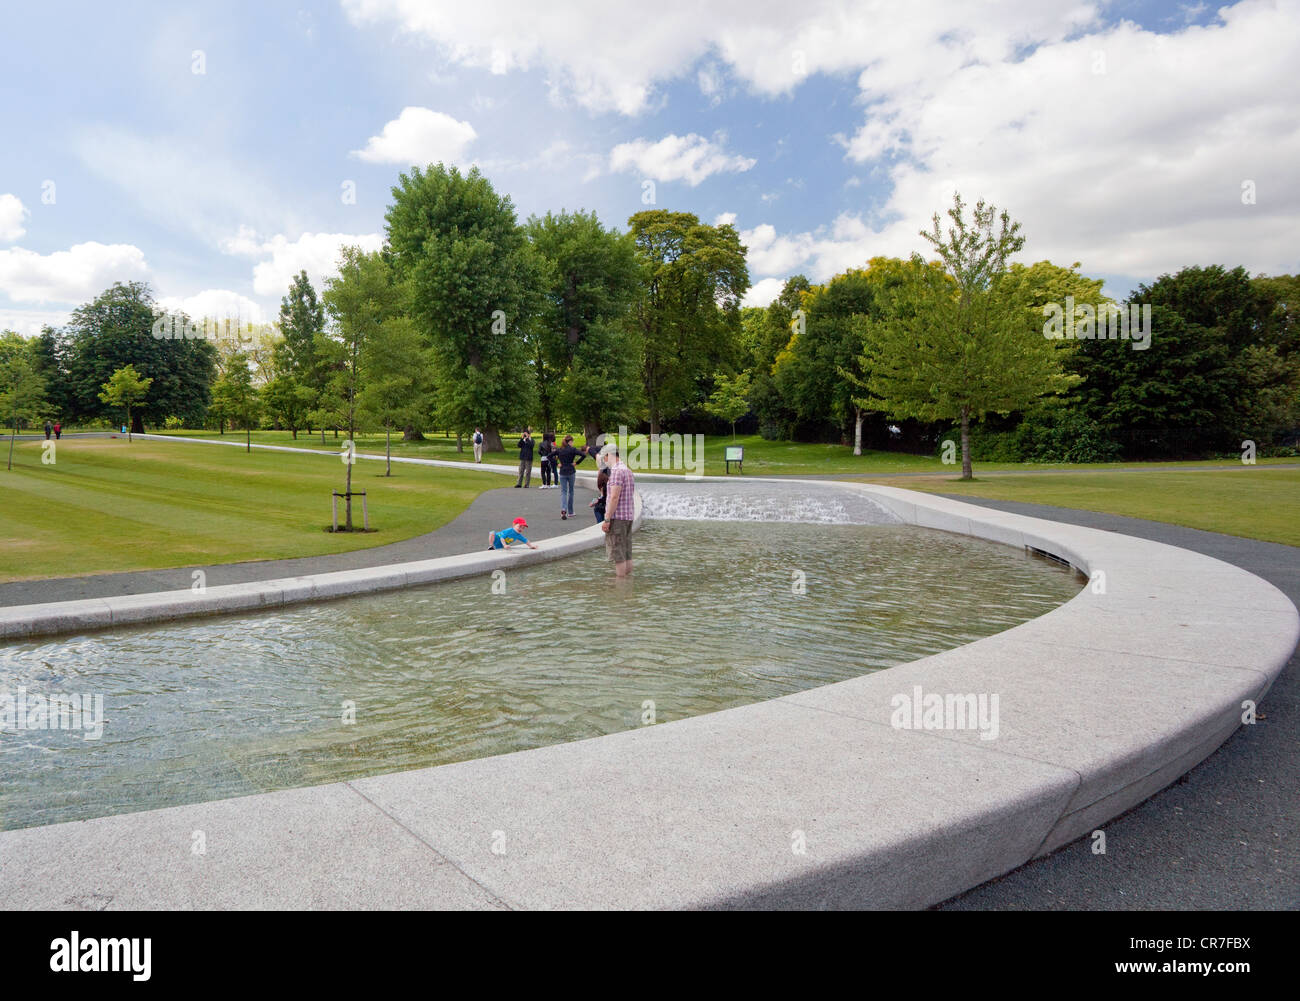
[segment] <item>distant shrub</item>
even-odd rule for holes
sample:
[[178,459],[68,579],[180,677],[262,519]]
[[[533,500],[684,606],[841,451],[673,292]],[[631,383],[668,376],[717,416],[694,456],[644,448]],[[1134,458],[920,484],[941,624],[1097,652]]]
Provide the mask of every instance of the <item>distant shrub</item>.
[[[1059,407],[1045,407],[1026,416],[1012,429],[993,431],[981,424],[971,427],[971,444],[972,460],[976,462],[1089,463],[1119,461],[1122,451],[1120,443],[1103,428],[1090,421],[1081,413]],[[956,427],[939,436],[935,453],[941,457],[944,439],[952,439],[960,453],[960,428]]]

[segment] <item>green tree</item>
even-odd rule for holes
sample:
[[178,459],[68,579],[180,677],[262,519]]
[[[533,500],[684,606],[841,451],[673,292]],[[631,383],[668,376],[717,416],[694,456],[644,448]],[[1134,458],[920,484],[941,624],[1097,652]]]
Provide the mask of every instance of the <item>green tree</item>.
[[265,385],[262,391],[262,400],[267,412],[276,423],[289,429],[296,441],[299,429],[306,427],[309,416],[315,407],[318,396],[310,387],[302,384],[289,374],[275,374]]
[[393,429],[419,422],[432,405],[431,364],[428,356],[429,350],[413,320],[404,316],[389,316],[375,328],[364,345],[362,363],[366,379],[358,400],[364,421],[384,427],[386,435],[386,476],[391,476],[391,436]]
[[142,377],[133,366],[128,364],[116,370],[102,386],[99,395],[100,400],[111,407],[123,407],[126,413],[129,443],[133,432],[132,408],[146,399],[153,382],[151,378]]
[[32,344],[13,332],[0,333],[0,415],[12,422],[7,468],[11,470],[15,437],[22,422],[35,422],[41,419],[49,405],[46,395],[46,381],[37,369]]
[[31,342],[32,362],[35,369],[45,382],[50,415],[65,419],[77,409],[73,404],[68,367],[68,341],[47,325],[38,337]]
[[133,411],[133,432],[142,433],[144,421],[160,426],[167,417],[178,417],[191,426],[200,425],[210,402],[210,388],[216,372],[216,351],[211,341],[181,313],[168,314],[156,306],[147,283],[118,283],[75,311],[60,337],[67,342],[58,349],[67,359],[68,384],[72,418],[103,419],[111,415],[99,396],[99,388],[119,369],[129,364],[144,378],[149,378],[153,385],[148,400]]
[[631,235],[604,229],[594,212],[531,217],[525,228],[532,245],[546,264],[543,302],[535,326],[536,352],[544,427],[551,427],[552,411],[581,427],[588,440],[596,437],[602,428],[635,416],[638,396],[638,359],[625,321],[638,286],[638,265]]
[[1132,342],[1121,340],[1081,340],[1070,356],[1069,365],[1083,380],[1073,394],[1086,415],[1123,443],[1127,456],[1181,456],[1239,447],[1243,437],[1264,443],[1296,425],[1295,387],[1300,378],[1300,360],[1293,318],[1287,304],[1287,279],[1252,279],[1244,268],[1188,267],[1133,290],[1124,307],[1150,310],[1149,341],[1146,350],[1134,350]]
[[705,407],[709,414],[732,425],[733,441],[736,436],[735,423],[749,412],[750,375],[746,372],[735,376],[728,376],[722,373],[715,376],[715,389]]
[[741,355],[740,301],[750,285],[743,244],[732,225],[709,226],[701,223],[694,214],[652,210],[634,214],[629,220],[641,267],[641,288],[634,309],[635,328],[640,336],[643,385],[652,439],[657,439],[664,417],[675,415],[704,401],[706,381],[719,369],[733,369]]
[[510,198],[498,195],[476,167],[463,176],[457,168],[439,164],[400,175],[386,218],[388,239],[398,279],[409,283],[411,314],[431,346],[438,422],[459,430],[481,425],[488,450],[501,450],[500,429],[524,422],[535,411],[537,396],[533,362],[524,339],[540,301],[543,269],[518,223]]
[[246,432],[246,452],[251,452],[251,431],[260,419],[262,406],[259,393],[253,382],[253,373],[248,355],[240,352],[231,357],[224,372],[213,388],[213,409],[219,412],[223,420],[229,420],[233,429],[241,426]]
[[779,296],[765,308],[753,307],[742,309],[742,339],[749,356],[752,386],[750,398],[753,409],[759,420],[761,433],[767,438],[788,438],[794,436],[798,415],[785,398],[776,382],[774,371],[778,356],[789,347],[801,319],[806,328],[806,314],[796,312],[803,309],[803,298],[813,287],[804,275],[795,275],[786,281]]
[[951,223],[945,236],[936,212],[931,231],[920,234],[937,250],[941,263],[927,264],[915,254],[902,284],[890,294],[893,301],[885,317],[864,323],[862,368],[867,374],[865,404],[894,416],[936,420],[961,420],[962,479],[971,479],[970,424],[990,412],[1005,413],[1023,409],[1043,394],[1066,391],[1078,378],[1063,374],[1058,343],[1043,336],[1041,313],[1036,318],[1023,293],[1002,284],[1010,256],[1024,245],[1019,225],[980,200],[969,223],[959,194],[947,214]]
[[322,422],[346,430],[350,460],[345,462],[346,474],[345,501],[347,531],[353,531],[351,498],[352,466],[351,456],[358,428],[368,415],[360,406],[368,349],[385,322],[394,316],[400,300],[388,262],[379,252],[365,253],[358,247],[343,247],[337,277],[327,282],[323,300],[332,325],[331,336],[335,361],[321,398],[319,414]]
[[865,269],[851,269],[802,294],[795,316],[794,333],[785,349],[778,354],[772,375],[784,398],[800,419],[831,425],[841,436],[847,421],[853,421],[854,455],[861,455],[864,422],[869,410],[862,395],[867,374],[862,369],[862,321],[881,318],[890,290],[905,282],[906,263],[895,258],[873,258]]
[[[282,339],[274,348],[274,367],[277,374],[291,379],[297,388],[308,391],[313,396],[308,411],[314,408],[329,376],[328,368],[318,356],[317,348],[325,328],[325,310],[304,270],[293,278],[288,293],[282,298],[279,315],[279,323]],[[305,392],[294,396],[295,401],[305,397]],[[309,435],[312,429],[307,425],[306,429]],[[325,430],[322,426],[322,444]]]

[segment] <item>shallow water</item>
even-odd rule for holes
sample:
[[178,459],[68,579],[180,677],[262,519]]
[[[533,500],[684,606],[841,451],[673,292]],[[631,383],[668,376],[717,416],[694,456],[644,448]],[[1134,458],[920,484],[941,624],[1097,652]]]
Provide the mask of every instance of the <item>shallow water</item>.
[[[652,707],[657,723],[733,707],[860,675],[972,641],[1046,612],[1076,594],[1082,581],[1069,570],[993,543],[901,525],[824,525],[748,522],[657,521],[635,535],[635,578],[617,583],[602,551],[505,573],[500,595],[482,578],[258,614],[214,618],[0,646],[0,693],[101,694],[105,705],[103,735],[96,741],[70,730],[23,730],[0,733],[0,830],[362,777],[607,734],[641,725]],[[348,703],[355,707],[355,723],[343,722]]]

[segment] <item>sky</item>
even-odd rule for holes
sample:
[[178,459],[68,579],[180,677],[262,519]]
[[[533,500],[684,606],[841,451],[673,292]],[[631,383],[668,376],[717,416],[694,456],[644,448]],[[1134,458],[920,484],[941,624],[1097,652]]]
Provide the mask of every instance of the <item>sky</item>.
[[625,229],[630,214],[657,207],[736,225],[749,252],[750,305],[767,305],[792,273],[820,281],[879,256],[928,250],[918,232],[960,192],[969,203],[984,198],[1020,222],[1027,241],[1017,260],[1078,264],[1116,297],[1186,265],[1242,265],[1253,273],[1300,273],[1300,0],[1250,0],[1223,6],[1169,2],[776,0],[569,1],[344,0],[303,5],[256,2],[73,4],[51,1],[7,9],[0,86],[0,327],[34,335],[117,281],[147,280],[161,304],[201,316],[272,322],[292,276],[304,268],[318,288],[333,272],[340,245],[381,246],[392,185],[413,164],[477,165],[525,218],[552,210],[595,210],[605,225]]

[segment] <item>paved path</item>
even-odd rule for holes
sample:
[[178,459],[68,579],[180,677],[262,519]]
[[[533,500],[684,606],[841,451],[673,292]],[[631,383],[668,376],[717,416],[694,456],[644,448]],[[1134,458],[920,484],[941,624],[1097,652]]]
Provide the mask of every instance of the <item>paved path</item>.
[[[1258,724],[1241,727],[1218,751],[1175,784],[1105,826],[1107,854],[1092,855],[1091,840],[1080,841],[944,903],[941,910],[1062,909],[1300,909],[1300,709],[1300,654],[1298,650],[1261,704]],[[1064,508],[952,495],[955,499],[1005,511],[1128,534],[1186,548],[1232,563],[1268,580],[1300,606],[1300,549],[1143,520]]]
[[17,582],[0,584],[0,607],[8,606],[191,588],[193,569],[203,569],[208,587],[406,562],[467,553],[486,548],[488,532],[509,526],[515,516],[524,516],[530,524],[526,533],[531,540],[545,539],[593,525],[594,517],[586,506],[590,496],[590,482],[579,477],[575,494],[575,520],[561,520],[559,513],[560,490],[538,490],[539,480],[535,474],[531,488],[518,490],[510,486],[484,491],[460,516],[433,532],[383,546],[342,553],[283,560],[259,561]]

